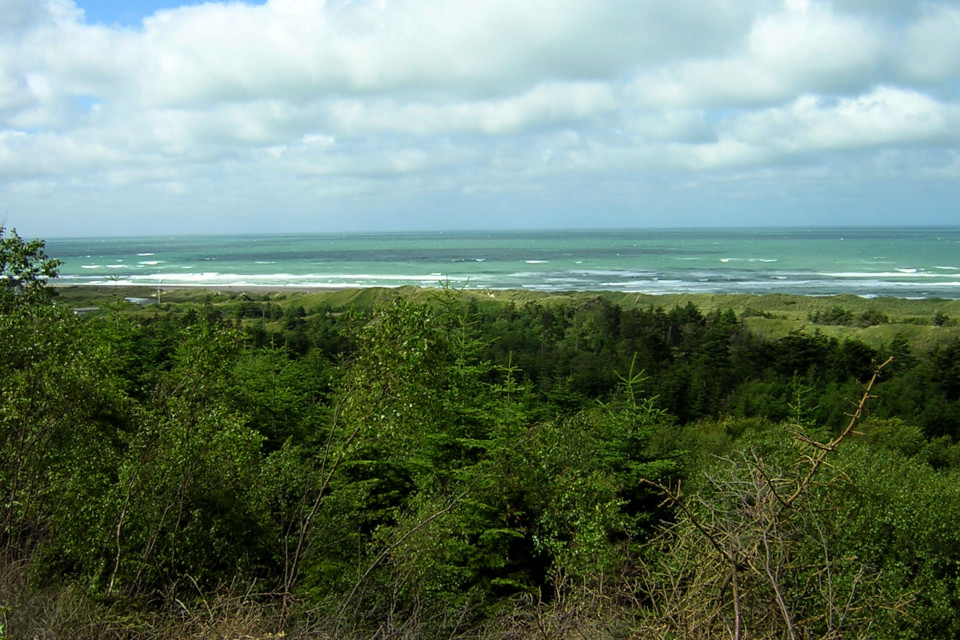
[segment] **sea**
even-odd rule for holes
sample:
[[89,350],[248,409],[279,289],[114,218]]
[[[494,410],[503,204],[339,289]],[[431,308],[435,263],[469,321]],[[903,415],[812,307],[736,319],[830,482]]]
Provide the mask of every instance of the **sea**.
[[330,289],[334,288],[415,286],[472,289],[551,291],[616,291],[655,294],[680,293],[778,293],[822,296],[846,293],[865,297],[960,298],[960,227],[832,227],[828,228],[668,229],[359,233],[58,238],[46,240],[47,255],[63,260],[58,282],[78,285],[217,286]]

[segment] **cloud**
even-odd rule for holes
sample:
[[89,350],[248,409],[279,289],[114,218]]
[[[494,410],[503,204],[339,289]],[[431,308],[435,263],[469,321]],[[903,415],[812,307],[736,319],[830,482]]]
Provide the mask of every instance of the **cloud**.
[[[668,3],[588,0],[269,0],[263,4],[215,2],[159,11],[132,27],[90,25],[71,0],[0,0],[0,197],[43,220],[40,193],[57,188],[63,194],[46,202],[68,202],[72,192],[93,217],[96,198],[130,206],[140,197],[154,208],[191,198],[193,208],[265,206],[278,198],[290,211],[332,206],[331,198],[353,211],[399,197],[541,194],[581,186],[623,209],[621,202],[642,196],[631,184],[693,184],[752,171],[758,181],[777,180],[783,189],[829,172],[847,154],[860,154],[866,182],[872,170],[944,180],[954,177],[960,130],[960,2],[879,0],[679,0]],[[877,160],[892,153],[902,160],[893,166]]]
[[921,93],[888,87],[879,87],[869,93],[853,98],[825,100],[809,95],[800,97],[787,107],[767,110],[745,116],[731,126],[730,130],[738,139],[768,146],[786,153],[801,153],[813,150],[856,150],[870,148],[922,147],[960,144],[960,105],[952,104],[945,105]]
[[[491,0],[480,3],[425,0],[331,2],[274,0],[256,8],[240,4],[207,4],[159,13],[144,22],[143,45],[148,63],[142,68],[144,100],[158,104],[181,105],[214,100],[240,100],[279,95],[302,100],[334,93],[364,95],[386,92],[406,92],[488,96],[516,92],[547,81],[608,79],[631,69],[638,59],[663,61],[685,51],[702,52],[721,45],[728,29],[747,18],[746,11],[729,9],[744,3],[684,0],[655,7],[618,1],[566,0]],[[226,29],[212,29],[210,25],[231,25]]]
[[331,127],[348,133],[371,132],[400,132],[417,135],[428,135],[462,133],[481,133],[493,136],[508,135],[532,129],[542,129],[578,123],[600,117],[619,108],[619,100],[608,83],[566,82],[541,84],[517,95],[474,100],[437,100],[430,102],[390,99],[361,99],[355,98],[335,100],[324,106]]
[[919,20],[911,23],[905,31],[900,66],[908,79],[933,85],[944,82],[956,82],[960,80],[960,6],[952,5],[924,5],[925,9]]
[[757,16],[749,32],[729,55],[713,58],[699,58],[651,70],[642,69],[632,86],[635,99],[642,104],[669,107],[738,107],[776,103],[802,92],[842,93],[860,91],[872,83],[886,53],[883,29],[873,29],[864,21],[851,16],[838,14],[828,5],[797,0],[789,0],[781,10]]

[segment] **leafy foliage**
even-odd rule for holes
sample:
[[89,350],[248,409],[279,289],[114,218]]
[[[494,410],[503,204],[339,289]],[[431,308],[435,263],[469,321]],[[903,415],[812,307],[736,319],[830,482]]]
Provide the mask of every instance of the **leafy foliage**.
[[46,256],[44,241],[38,239],[26,241],[17,234],[16,230],[8,231],[0,225],[0,312],[8,310],[16,304],[31,304],[48,301],[52,296],[52,291],[47,285],[46,280],[57,276],[61,261]]
[[[955,637],[959,631],[950,613],[958,595],[955,477],[960,460],[956,342],[921,350],[901,335],[881,349],[827,333],[831,325],[763,339],[731,310],[703,311],[692,304],[625,308],[600,294],[567,303],[521,304],[493,302],[452,291],[378,294],[375,308],[349,309],[249,296],[224,302],[211,294],[184,305],[115,306],[83,318],[52,302],[44,280],[54,272],[40,245],[14,235],[4,240],[4,255],[23,254],[0,310],[0,592],[6,634],[38,637],[37,593],[52,594],[103,618],[89,629],[149,629],[159,615],[208,630],[222,628],[207,618],[226,601],[264,607],[253,637],[276,633],[306,637],[534,637],[596,633],[611,637],[731,634],[729,553],[740,558],[741,625],[759,635],[789,635],[784,616],[810,636]],[[810,483],[802,472],[816,442],[831,443],[849,421],[844,414],[878,361],[892,355],[859,441],[845,442]],[[706,541],[694,523],[707,522],[720,549]],[[781,502],[802,484],[804,495],[784,511]],[[663,500],[680,483],[687,501]]]

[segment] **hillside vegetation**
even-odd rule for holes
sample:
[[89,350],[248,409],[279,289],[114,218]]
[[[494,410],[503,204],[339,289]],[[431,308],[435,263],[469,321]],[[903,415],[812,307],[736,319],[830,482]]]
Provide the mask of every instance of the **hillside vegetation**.
[[[957,302],[732,296],[638,296],[634,294],[486,292],[412,289],[260,294],[171,290],[149,305],[123,300],[157,293],[124,288],[58,289],[59,297],[29,294],[20,271],[0,300],[0,637],[101,638],[954,638],[960,636],[960,445],[960,346]],[[34,263],[45,259],[41,248],[10,243],[3,251],[25,250]]]

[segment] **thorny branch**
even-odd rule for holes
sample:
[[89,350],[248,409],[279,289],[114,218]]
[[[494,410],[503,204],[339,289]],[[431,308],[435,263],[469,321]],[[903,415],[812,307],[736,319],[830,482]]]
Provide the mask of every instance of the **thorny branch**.
[[[797,506],[832,452],[851,435],[865,413],[874,385],[892,358],[877,366],[850,415],[846,427],[835,437],[826,442],[818,442],[802,434],[795,434],[796,440],[814,450],[800,458],[810,467],[798,477],[777,477],[758,455],[744,461],[752,471],[747,479],[712,480],[726,499],[723,505],[713,504],[705,497],[696,497],[692,504],[681,498],[680,491],[649,480],[644,481],[661,491],[667,502],[675,506],[690,529],[670,528],[676,544],[691,544],[691,554],[682,568],[667,571],[694,571],[687,576],[690,581],[672,595],[673,601],[665,604],[664,617],[683,623],[674,629],[689,637],[714,637],[708,630],[719,624],[733,640],[774,631],[772,625],[779,627],[778,633],[792,639],[809,636],[808,620],[799,620],[791,606],[797,605],[788,595],[789,573],[796,568],[791,554],[796,543],[787,531],[797,526],[792,514],[804,518]],[[862,567],[845,597],[828,585],[827,637],[836,637],[855,605],[864,576]],[[703,549],[720,561],[709,571],[703,571]],[[719,585],[719,608],[705,602]],[[664,577],[671,584],[683,583],[674,574]],[[754,607],[753,616],[747,617],[747,606]],[[833,581],[833,576],[828,565],[826,579]],[[830,563],[829,550],[824,550],[826,561]],[[824,532],[815,526],[822,538]]]

